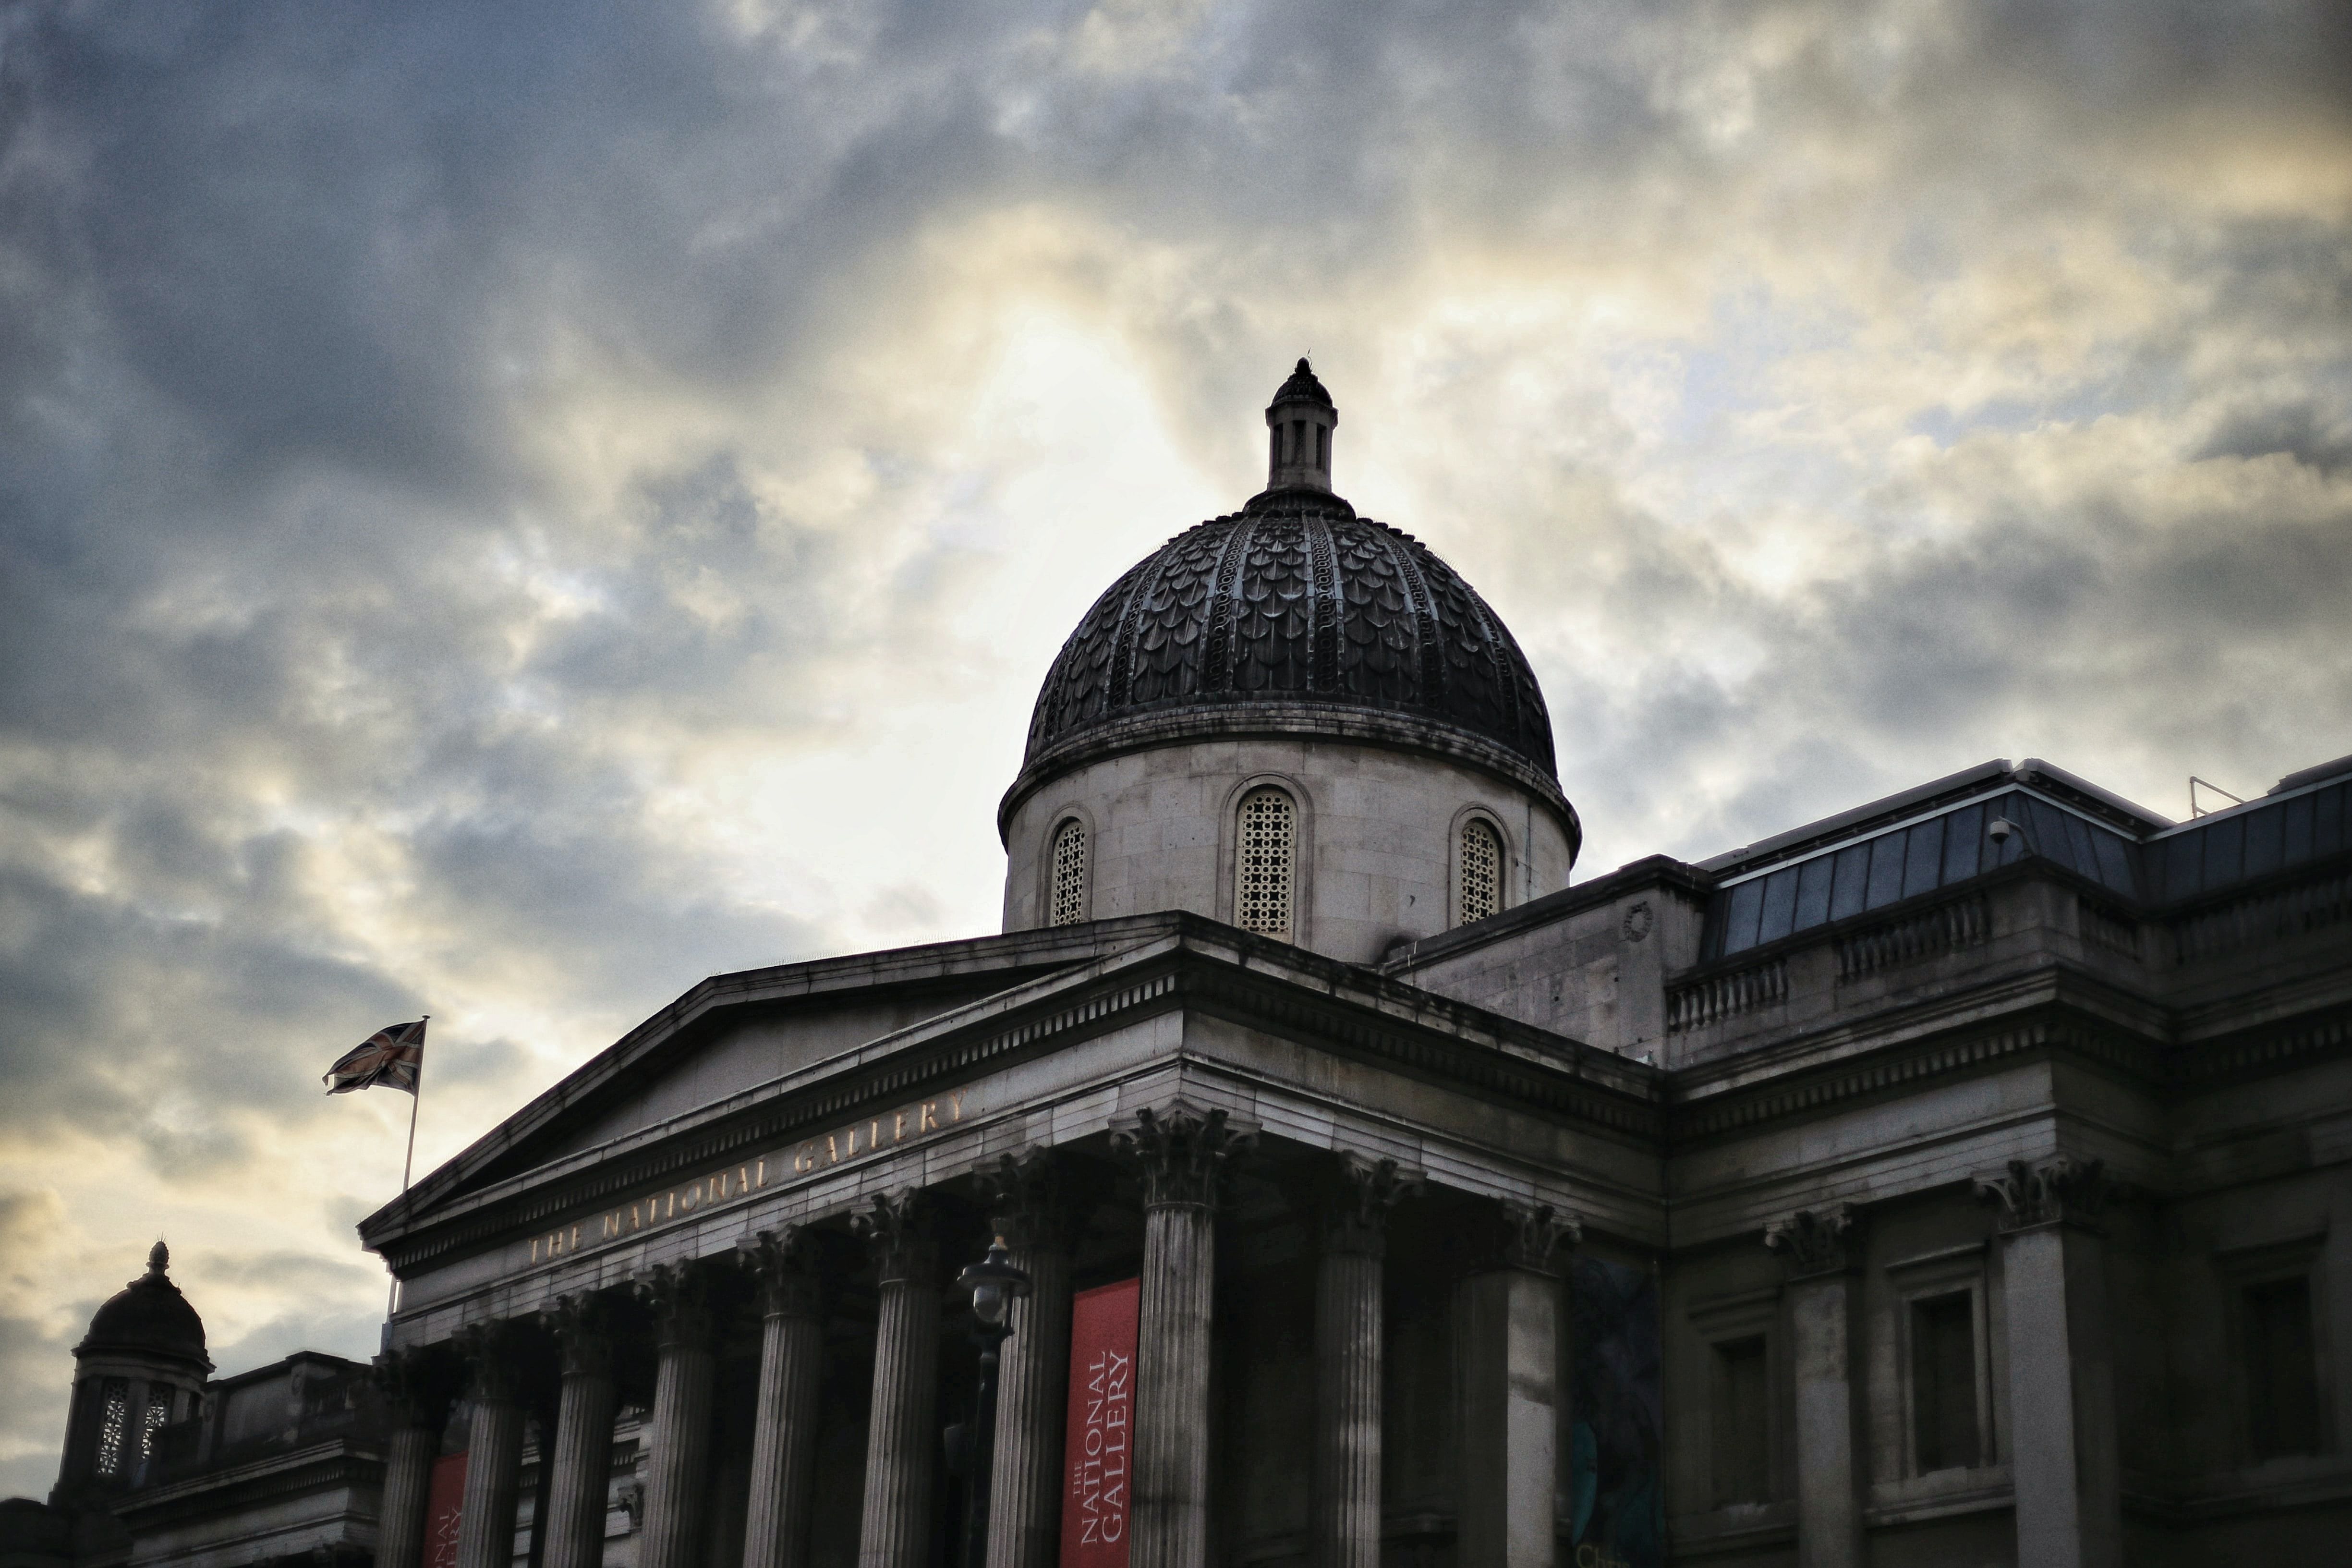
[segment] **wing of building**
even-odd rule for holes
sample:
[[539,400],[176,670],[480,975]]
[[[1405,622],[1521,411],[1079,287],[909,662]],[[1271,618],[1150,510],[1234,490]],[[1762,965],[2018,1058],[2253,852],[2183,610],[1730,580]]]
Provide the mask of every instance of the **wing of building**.
[[[377,1568],[1541,1568],[1666,1563],[2066,1564],[2332,1560],[2352,1536],[2352,758],[2224,812],[2173,825],[2049,763],[1992,762],[1696,865],[1656,857],[1571,884],[1582,828],[1559,782],[1544,697],[1508,631],[1473,589],[1410,534],[1360,516],[1329,489],[1337,408],[1303,361],[1268,409],[1269,486],[1238,511],[1182,531],[1102,595],[1052,665],[1000,821],[1008,858],[1003,935],[722,975],[695,986],[361,1227],[403,1282],[381,1363],[380,1489],[365,1504]],[[1025,1276],[982,1433],[980,1359],[951,1278],[998,1236]]]

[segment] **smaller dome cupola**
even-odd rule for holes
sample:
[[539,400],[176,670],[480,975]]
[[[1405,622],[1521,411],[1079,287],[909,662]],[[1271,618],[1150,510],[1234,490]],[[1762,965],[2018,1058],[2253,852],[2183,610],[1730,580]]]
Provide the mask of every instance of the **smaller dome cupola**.
[[1302,488],[1328,493],[1332,490],[1331,449],[1339,416],[1332,398],[1311,369],[1307,359],[1301,357],[1292,375],[1279,387],[1265,416],[1269,430],[1268,491]]
[[54,1506],[113,1496],[142,1483],[158,1430],[199,1412],[211,1366],[202,1319],[168,1276],[169,1247],[159,1238],[149,1252],[147,1271],[98,1308],[82,1342],[74,1348],[77,1370],[58,1483],[50,1499]]

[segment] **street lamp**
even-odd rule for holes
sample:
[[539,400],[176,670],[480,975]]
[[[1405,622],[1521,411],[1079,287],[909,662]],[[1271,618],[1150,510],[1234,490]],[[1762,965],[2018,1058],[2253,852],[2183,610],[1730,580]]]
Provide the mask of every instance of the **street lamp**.
[[975,1436],[970,1447],[972,1478],[965,1552],[965,1568],[986,1568],[998,1377],[1002,1346],[1012,1331],[1008,1320],[1013,1300],[1030,1294],[1030,1277],[1012,1264],[1002,1237],[993,1239],[983,1259],[966,1268],[956,1281],[957,1289],[970,1292],[975,1322],[972,1338],[981,1350]]

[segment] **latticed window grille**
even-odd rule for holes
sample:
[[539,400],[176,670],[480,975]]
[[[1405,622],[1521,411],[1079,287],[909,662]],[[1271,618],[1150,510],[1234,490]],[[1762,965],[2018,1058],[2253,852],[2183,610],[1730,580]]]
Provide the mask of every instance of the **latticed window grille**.
[[1051,847],[1050,925],[1058,926],[1085,922],[1088,917],[1088,846],[1086,826],[1077,819],[1069,819],[1057,827]]
[[102,1385],[102,1408],[95,1466],[96,1474],[102,1477],[111,1477],[120,1473],[122,1468],[129,1425],[129,1384],[125,1378],[108,1378]]
[[157,1382],[150,1384],[137,1450],[138,1456],[142,1461],[152,1457],[156,1432],[169,1420],[173,1390],[169,1384]]
[[1474,817],[1463,826],[1460,849],[1460,920],[1465,925],[1499,913],[1501,900],[1501,848],[1497,835],[1488,823]]
[[1293,940],[1295,805],[1289,795],[1278,789],[1264,788],[1251,792],[1242,802],[1239,812],[1234,923],[1245,930],[1287,942]]

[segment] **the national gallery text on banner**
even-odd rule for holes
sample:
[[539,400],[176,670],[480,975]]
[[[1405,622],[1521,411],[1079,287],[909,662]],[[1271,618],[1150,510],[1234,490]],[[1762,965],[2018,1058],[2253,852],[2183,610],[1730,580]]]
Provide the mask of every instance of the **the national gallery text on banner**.
[[1128,1563],[1134,1373],[1139,1300],[1139,1279],[1130,1279],[1076,1294],[1073,1309],[1061,1568],[1125,1568]]
[[436,1458],[430,1474],[423,1568],[456,1568],[465,1483],[468,1464],[468,1454],[462,1452]]

